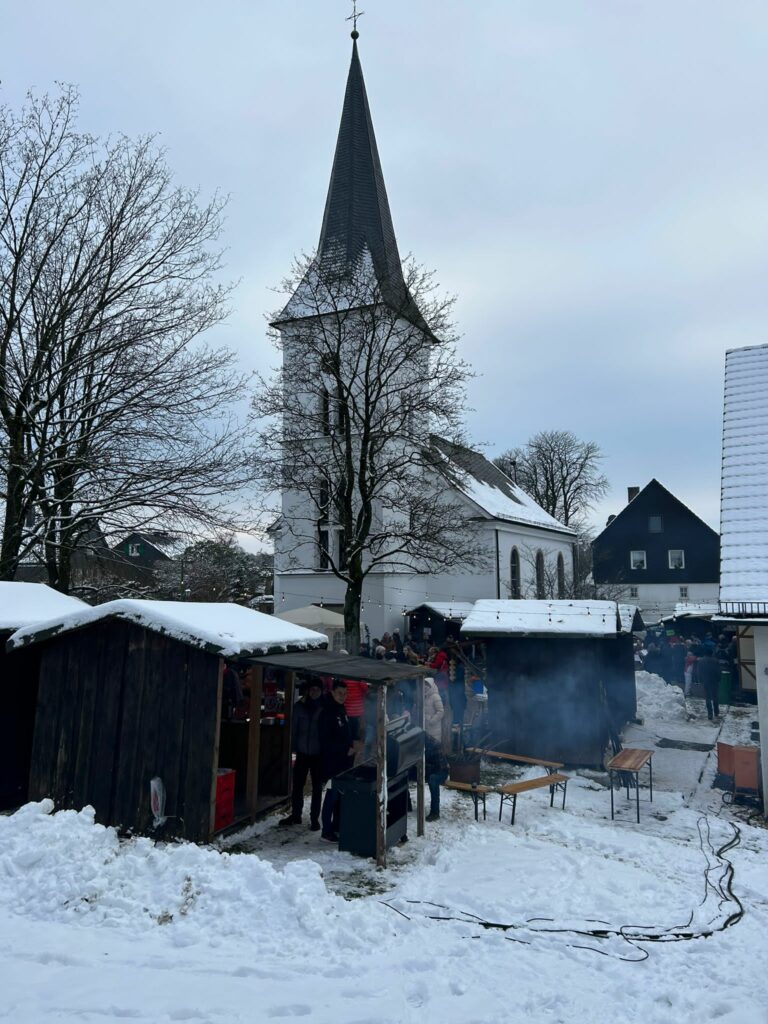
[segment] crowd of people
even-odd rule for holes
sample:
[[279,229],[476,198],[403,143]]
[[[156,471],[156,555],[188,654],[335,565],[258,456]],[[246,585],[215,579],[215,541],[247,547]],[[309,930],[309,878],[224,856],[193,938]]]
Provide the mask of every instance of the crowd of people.
[[[312,676],[300,683],[300,698],[293,708],[292,741],[294,756],[291,814],[280,821],[281,827],[302,824],[306,782],[311,781],[310,830],[321,830],[321,837],[330,842],[338,842],[339,812],[339,794],[328,783],[337,775],[372,757],[376,730],[376,697],[374,688],[361,680]],[[456,643],[427,647],[423,654],[408,636],[404,644],[396,629],[369,644],[361,644],[360,656],[427,667],[432,674],[424,676],[425,773],[430,795],[429,821],[438,820],[440,811],[440,787],[448,775],[447,755],[452,751],[454,724],[471,733],[483,718],[487,698],[484,687],[476,674],[468,669]],[[417,682],[415,677],[387,689],[387,713],[390,718],[413,713]]]
[[720,633],[717,639],[709,632],[702,638],[691,637],[687,638],[658,631],[649,631],[643,644],[636,645],[635,659],[638,666],[663,678],[668,684],[680,686],[687,697],[696,690],[702,691],[705,697],[708,719],[713,720],[720,718],[719,697],[721,680],[725,678],[728,682],[728,690],[734,684],[738,684],[737,675],[738,657],[735,637]]

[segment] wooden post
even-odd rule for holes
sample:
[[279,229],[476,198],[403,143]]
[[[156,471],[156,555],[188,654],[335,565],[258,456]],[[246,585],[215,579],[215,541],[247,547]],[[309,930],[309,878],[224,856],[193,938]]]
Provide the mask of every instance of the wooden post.
[[263,666],[255,663],[252,668],[251,695],[246,786],[246,799],[247,811],[253,821],[255,819],[258,799],[259,769],[260,740],[261,736],[261,710],[263,675]]
[[281,773],[281,778],[285,778],[286,782],[285,795],[290,795],[292,791],[292,726],[295,692],[295,671],[289,670],[286,674],[284,693],[284,707],[283,748],[285,771]]
[[[424,791],[425,779],[425,756],[423,751],[416,765],[417,791],[417,836],[422,837],[424,833],[425,811],[425,795]],[[417,677],[415,695],[415,724],[424,731],[425,719],[424,694],[424,676]],[[448,714],[448,708],[443,713]]]
[[385,682],[378,685],[377,700],[376,762],[377,768],[377,806],[376,829],[376,854],[377,866],[384,868],[387,866],[387,847],[386,840],[388,793],[386,731],[387,686]]

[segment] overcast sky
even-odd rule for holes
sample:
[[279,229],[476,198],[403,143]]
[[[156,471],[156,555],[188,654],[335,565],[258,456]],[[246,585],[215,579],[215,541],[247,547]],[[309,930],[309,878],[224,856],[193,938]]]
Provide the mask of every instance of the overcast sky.
[[[595,512],[596,525],[625,503],[627,485],[644,485],[654,476],[715,527],[718,522],[723,359],[726,348],[768,342],[768,137],[766,130],[768,7],[763,0],[528,0],[362,0],[360,52],[400,250],[435,268],[445,289],[456,294],[463,353],[479,373],[470,390],[470,436],[493,455],[543,429],[562,427],[601,444],[613,493]],[[248,370],[274,365],[263,316],[276,305],[273,292],[295,254],[317,243],[351,49],[346,0],[168,0],[123,4],[53,0],[22,4],[4,0],[2,99],[17,107],[27,89],[48,90],[58,81],[76,83],[82,92],[81,128],[92,132],[159,133],[179,182],[231,194],[226,231],[228,275],[240,281],[231,318],[215,339],[236,349]]]

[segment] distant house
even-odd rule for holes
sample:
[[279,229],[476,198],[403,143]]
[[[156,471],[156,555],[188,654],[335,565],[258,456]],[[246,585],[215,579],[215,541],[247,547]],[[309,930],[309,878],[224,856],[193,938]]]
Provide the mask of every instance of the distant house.
[[644,489],[633,487],[628,488],[628,504],[615,516],[610,517],[606,526],[593,542],[593,577],[598,588],[613,587],[612,597],[636,604],[641,608],[646,622],[674,613],[677,604],[688,602],[715,602],[718,594],[720,546],[718,534],[654,478]]
[[743,674],[751,652],[757,695],[759,732],[763,740],[762,773],[763,811],[768,817],[768,759],[766,755],[768,731],[768,344],[732,350],[726,354],[721,489],[721,571],[719,601],[720,614],[737,622],[740,667]]
[[145,532],[137,531],[131,533],[112,548],[113,552],[130,565],[140,570],[152,570],[160,564],[172,561],[183,552],[186,543],[172,535],[160,532]]

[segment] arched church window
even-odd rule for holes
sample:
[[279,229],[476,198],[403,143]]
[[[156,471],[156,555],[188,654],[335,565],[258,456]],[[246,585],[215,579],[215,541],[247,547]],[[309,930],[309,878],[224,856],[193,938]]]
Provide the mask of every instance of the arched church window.
[[510,595],[512,599],[519,599],[521,596],[520,558],[517,547],[513,547],[510,558]]
[[537,599],[545,599],[545,592],[544,558],[543,551],[539,550],[536,555],[535,563],[536,583],[536,595]]

